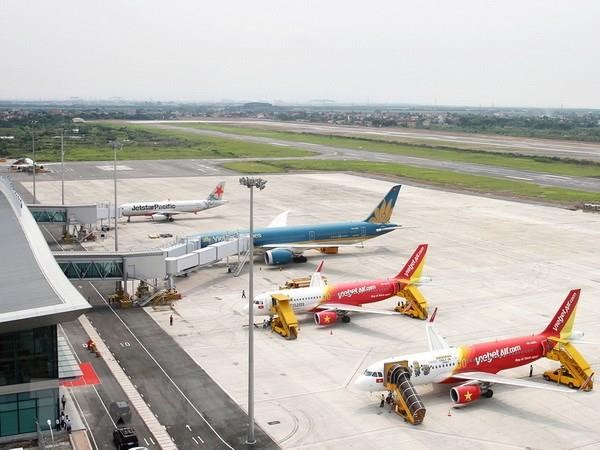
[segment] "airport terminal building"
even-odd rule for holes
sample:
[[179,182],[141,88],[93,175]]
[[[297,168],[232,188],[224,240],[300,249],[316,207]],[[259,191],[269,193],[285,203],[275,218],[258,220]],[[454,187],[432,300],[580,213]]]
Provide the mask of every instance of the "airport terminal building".
[[6,178],[0,178],[0,247],[2,251],[0,259],[0,442],[16,435],[37,432],[37,423],[44,428],[49,419],[53,425],[59,414],[59,358],[57,324],[74,319],[91,307],[64,275],[55,260],[38,226],[27,207]]

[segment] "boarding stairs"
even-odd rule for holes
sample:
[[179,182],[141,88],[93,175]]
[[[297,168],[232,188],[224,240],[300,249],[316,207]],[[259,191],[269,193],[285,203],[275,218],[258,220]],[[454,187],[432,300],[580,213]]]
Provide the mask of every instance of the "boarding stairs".
[[293,340],[297,338],[298,334],[298,322],[291,305],[289,297],[281,294],[272,294],[272,305],[270,310],[274,315],[271,324],[272,330],[278,334],[289,340]]
[[159,290],[149,295],[147,295],[143,297],[139,300],[137,302],[138,306],[144,307],[145,306],[156,300],[163,295],[166,291],[165,289],[159,289]]
[[580,390],[589,391],[593,390],[593,377],[594,373],[589,364],[572,343],[564,339],[554,338],[550,337],[549,340],[554,341],[555,345],[545,356],[550,359],[560,362],[562,368],[566,369],[567,372],[576,380],[562,383],[559,377],[558,381],[562,384],[567,384],[571,387],[579,387]]
[[398,306],[395,307],[395,311],[405,315],[423,320],[428,319],[428,308],[429,306],[427,301],[416,285],[409,285],[398,291],[397,296],[404,298],[407,302],[399,302]]
[[402,361],[398,362],[384,363],[384,387],[392,393],[392,407],[395,412],[413,425],[417,425],[422,423],[426,413],[426,409],[424,405],[410,380],[411,373],[407,361]]
[[244,266],[249,259],[250,255],[250,250],[246,250],[248,251],[244,252],[241,258],[237,264],[232,271],[233,271],[234,277],[238,277],[240,274]]

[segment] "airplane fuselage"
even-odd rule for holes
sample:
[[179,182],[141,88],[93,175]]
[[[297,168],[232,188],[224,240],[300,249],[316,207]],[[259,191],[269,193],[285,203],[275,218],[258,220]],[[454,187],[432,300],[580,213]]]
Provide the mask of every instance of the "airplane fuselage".
[[[260,247],[281,244],[314,244],[316,248],[320,243],[326,245],[338,243],[342,245],[358,243],[387,233],[394,230],[397,225],[387,223],[381,224],[360,221],[358,222],[343,222],[324,224],[262,228],[254,230],[254,247]],[[248,229],[239,231],[226,231],[200,234],[191,236],[190,238],[200,239],[202,248],[212,244],[226,240],[234,236],[248,234]]]
[[513,368],[528,364],[543,357],[551,344],[544,335],[533,335],[494,341],[427,352],[398,356],[379,361],[369,366],[357,380],[355,385],[360,389],[370,391],[380,391],[385,390],[383,383],[383,372],[385,363],[394,362],[405,362],[411,373],[411,382],[415,385],[435,383],[456,383],[465,381],[452,376],[456,374],[468,372],[482,372],[494,374],[502,370]]
[[271,297],[274,293],[287,296],[290,300],[292,308],[296,313],[305,313],[327,308],[327,303],[338,304],[346,304],[352,306],[358,306],[384,300],[393,296],[398,292],[399,284],[396,280],[383,279],[369,280],[348,282],[318,287],[310,287],[294,289],[286,289],[259,295],[254,300],[254,314],[259,315],[272,315],[270,308],[272,302]]
[[180,213],[195,213],[204,210],[220,206],[226,203],[226,200],[206,200],[163,201],[155,202],[140,202],[123,204],[120,207],[123,216],[152,216],[156,214],[167,215],[172,215]]

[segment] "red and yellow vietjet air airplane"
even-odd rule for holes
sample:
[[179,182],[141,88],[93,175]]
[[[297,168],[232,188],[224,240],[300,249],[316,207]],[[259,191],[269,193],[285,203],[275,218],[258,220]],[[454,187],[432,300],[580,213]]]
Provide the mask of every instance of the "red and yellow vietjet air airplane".
[[394,296],[408,285],[419,283],[428,246],[427,244],[420,244],[401,271],[394,278],[349,282],[330,285],[326,285],[320,273],[323,265],[322,261],[311,278],[310,286],[305,288],[287,289],[258,295],[254,299],[254,315],[271,316],[272,295],[281,294],[288,297],[295,313],[303,313],[314,312],[314,319],[317,325],[332,325],[340,316],[345,324],[351,321],[348,312],[363,312],[390,315],[399,315],[399,312],[365,308],[361,305],[381,301]]
[[385,391],[383,384],[384,363],[405,361],[411,375],[411,382],[415,385],[435,383],[463,383],[451,388],[450,395],[452,402],[457,405],[469,403],[482,397],[491,398],[493,393],[490,388],[493,383],[566,392],[572,392],[568,388],[498,375],[499,371],[529,364],[545,356],[557,343],[549,338],[573,339],[577,334],[579,338],[583,333],[572,332],[576,308],[581,289],[573,289],[568,295],[547,327],[541,333],[519,337],[457,347],[449,347],[443,337],[439,335],[433,325],[435,310],[426,325],[427,335],[430,351],[416,354],[398,356],[379,361],[369,366],[354,383],[359,389],[369,391]]

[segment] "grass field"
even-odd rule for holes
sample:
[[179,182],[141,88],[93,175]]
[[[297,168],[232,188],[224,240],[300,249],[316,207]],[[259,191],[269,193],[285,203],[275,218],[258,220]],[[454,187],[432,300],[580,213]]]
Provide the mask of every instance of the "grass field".
[[197,128],[236,134],[265,137],[293,142],[305,142],[341,148],[345,148],[418,157],[427,159],[471,163],[509,168],[544,173],[567,176],[590,177],[600,177],[600,164],[596,163],[564,160],[554,158],[529,156],[505,153],[496,153],[482,150],[460,149],[422,145],[410,145],[373,139],[345,137],[269,130],[236,126],[204,124],[182,124],[177,126]]
[[[264,144],[243,142],[239,140],[196,135],[180,131],[164,130],[149,126],[112,124],[92,124],[83,128],[78,140],[67,140],[65,144],[65,161],[100,161],[113,159],[113,150],[108,142],[117,138],[124,146],[118,150],[118,159],[123,160],[199,159],[235,158],[303,157],[315,155],[312,152],[295,148]],[[48,139],[37,144],[36,157],[37,162],[59,161],[59,142],[55,139]]]
[[432,169],[425,169],[397,164],[364,162],[359,161],[321,160],[281,160],[277,161],[241,162],[231,162],[223,164],[225,168],[244,173],[280,173],[292,171],[331,171],[340,172],[347,171],[400,177],[437,186],[454,188],[481,193],[490,193],[494,195],[566,204],[580,204],[584,202],[600,202],[600,194],[574,190],[540,186],[531,183],[505,180],[489,177],[471,175]]

